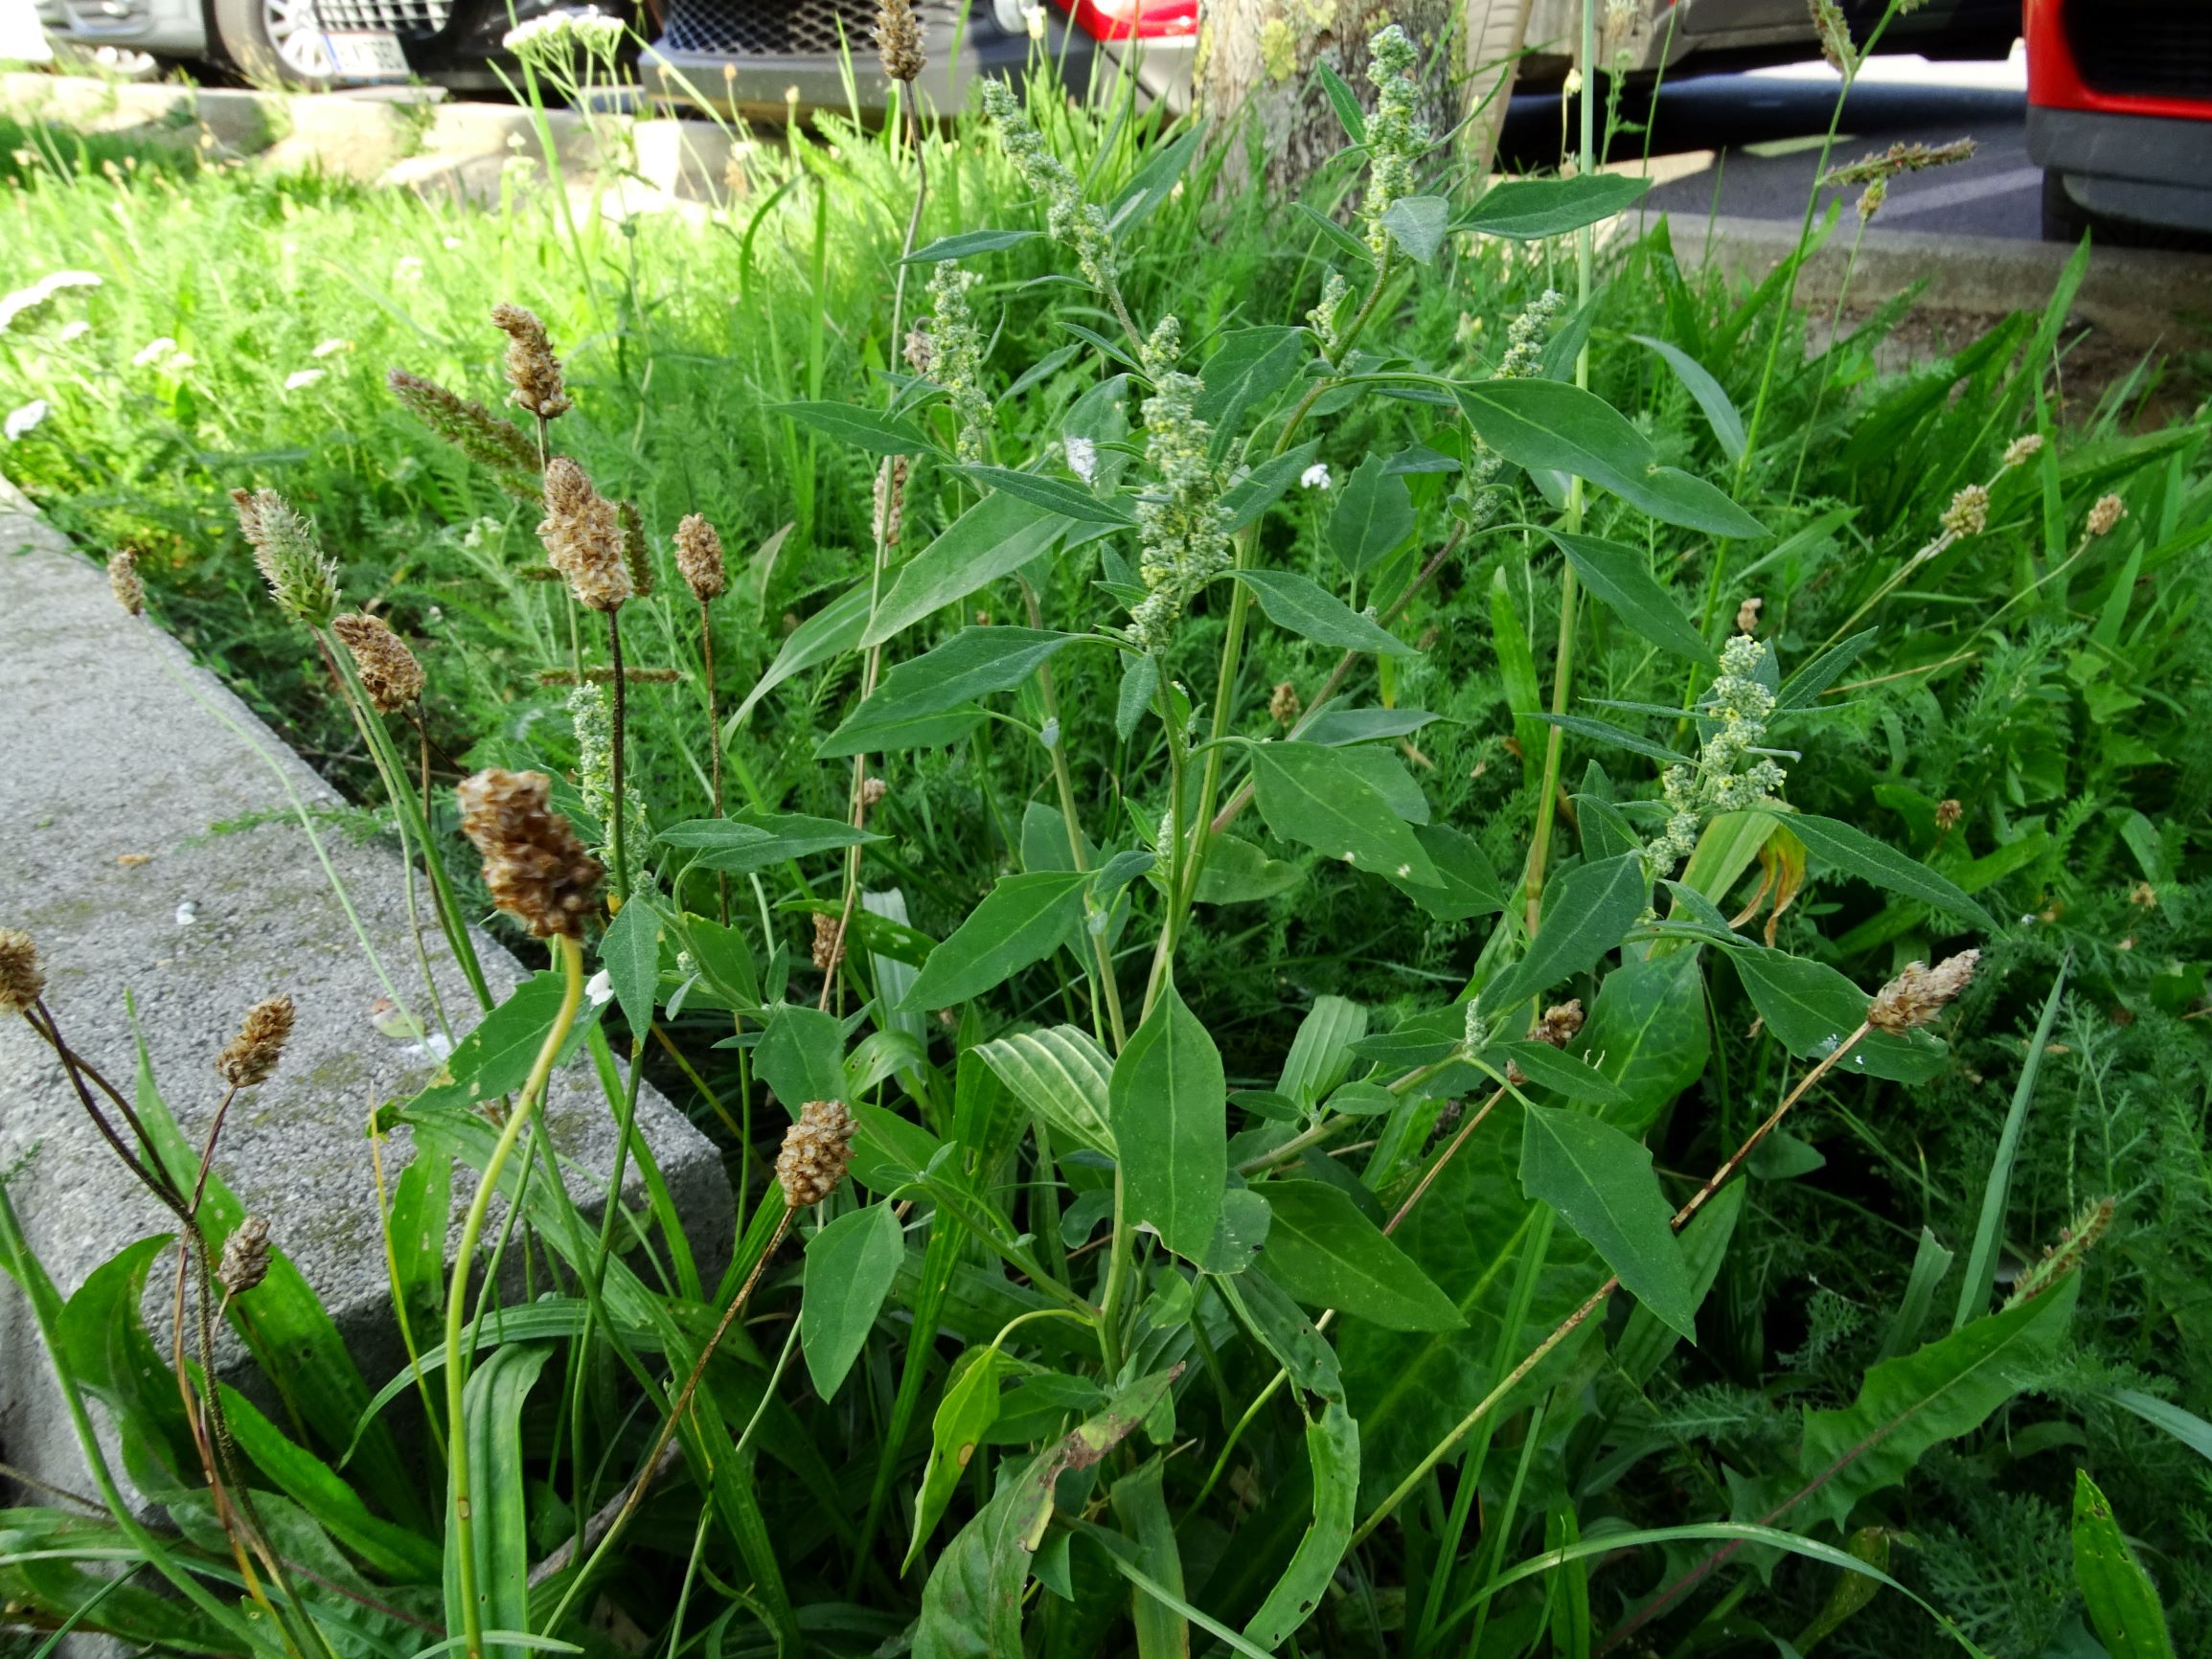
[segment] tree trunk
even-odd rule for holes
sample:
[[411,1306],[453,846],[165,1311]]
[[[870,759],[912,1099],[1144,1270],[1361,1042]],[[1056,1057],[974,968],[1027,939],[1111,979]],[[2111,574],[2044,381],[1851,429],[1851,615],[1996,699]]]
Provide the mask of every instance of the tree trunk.
[[1438,137],[1451,131],[1468,110],[1483,105],[1483,113],[1463,131],[1461,158],[1479,170],[1489,164],[1531,0],[1203,0],[1197,87],[1198,106],[1217,122],[1241,112],[1257,128],[1249,149],[1240,146],[1226,170],[1231,187],[1252,185],[1248,165],[1256,155],[1263,169],[1259,183],[1279,195],[1296,195],[1318,167],[1347,142],[1313,69],[1324,62],[1353,89],[1363,109],[1373,111],[1376,91],[1367,79],[1369,37],[1386,22],[1400,23],[1422,55],[1425,113]]

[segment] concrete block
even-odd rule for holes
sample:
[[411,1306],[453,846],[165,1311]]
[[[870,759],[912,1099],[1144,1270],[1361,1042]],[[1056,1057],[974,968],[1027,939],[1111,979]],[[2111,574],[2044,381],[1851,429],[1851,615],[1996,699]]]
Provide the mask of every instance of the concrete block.
[[744,163],[754,147],[738,139],[734,133],[712,122],[672,119],[639,121],[633,132],[638,172],[658,191],[687,199],[719,203],[745,194]]
[[[70,1042],[127,1090],[133,1067],[127,989],[165,1095],[189,1137],[205,1130],[219,1094],[212,1060],[254,1001],[285,990],[297,1000],[297,1027],[273,1080],[241,1096],[226,1128],[217,1167],[321,1295],[374,1389],[404,1364],[390,1312],[365,1120],[375,1105],[419,1089],[437,1070],[435,1047],[393,1026],[393,1000],[428,1013],[409,931],[400,861],[387,846],[356,841],[338,819],[341,799],[173,640],[114,605],[100,568],[74,551],[0,479],[0,922],[34,934],[48,968],[47,999]],[[171,1228],[92,1129],[46,1047],[14,1018],[0,1023],[0,1166],[34,1246],[65,1295],[126,1242]],[[88,1483],[21,1296],[0,1278],[0,1459],[71,1489]],[[731,1248],[732,1195],[716,1148],[649,1085],[641,1090],[637,1117],[711,1286]],[[616,1145],[611,1118],[585,1056],[556,1076],[545,1125],[580,1201],[593,1212]],[[473,1022],[475,1006],[434,923],[425,920],[423,946],[456,1035]],[[382,966],[372,966],[286,795],[286,786],[320,821],[321,845]],[[477,940],[489,976],[503,995],[524,966],[487,937]],[[386,1144],[388,1181],[410,1153],[404,1130]],[[455,1221],[469,1183],[458,1178]]]
[[315,169],[366,183],[373,182],[397,162],[422,149],[436,119],[430,106],[401,102],[357,99],[340,93],[291,96],[284,101],[282,137],[263,154],[263,164],[276,169]]

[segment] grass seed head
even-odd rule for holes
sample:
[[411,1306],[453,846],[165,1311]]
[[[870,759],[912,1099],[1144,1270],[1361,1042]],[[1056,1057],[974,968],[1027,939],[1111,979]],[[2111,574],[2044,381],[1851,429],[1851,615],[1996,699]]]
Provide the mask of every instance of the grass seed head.
[[399,401],[437,438],[455,448],[465,457],[500,474],[504,484],[511,480],[525,480],[540,471],[540,460],[536,444],[527,434],[479,402],[463,398],[440,384],[395,368],[388,373],[386,383]]
[[18,930],[0,928],[0,1013],[24,1013],[35,1005],[43,991],[45,977],[34,940],[29,934]]
[[544,325],[531,310],[503,301],[492,307],[491,322],[510,337],[504,367],[512,387],[511,401],[543,420],[555,419],[574,406],[564,390],[561,364],[552,349]]
[[566,578],[579,602],[598,611],[614,611],[632,595],[633,585],[627,562],[625,529],[618,508],[598,492],[581,466],[567,457],[554,457],[544,472],[545,517],[536,529],[552,565]]
[[244,1295],[259,1286],[265,1278],[270,1264],[272,1250],[267,1220],[250,1215],[240,1222],[226,1239],[215,1276],[231,1297]]
[[1941,519],[1943,530],[1954,537],[1965,537],[1980,534],[1986,528],[1989,503],[1988,489],[1980,484],[1969,484],[1956,492]]
[[852,1142],[858,1126],[853,1114],[841,1101],[814,1101],[804,1103],[799,1120],[788,1129],[776,1161],[776,1171],[788,1207],[795,1209],[810,1207],[830,1195],[843,1180],[852,1160]]
[[2127,514],[2125,504],[2117,494],[2109,493],[2098,498],[2090,510],[2085,525],[2086,534],[2091,538],[2101,537],[2110,533]]
[[542,773],[486,768],[458,785],[463,830],[482,854],[484,878],[495,904],[526,924],[536,937],[578,936],[604,870],[582,847],[566,819],[548,808],[550,780]]
[[699,603],[708,603],[727,591],[727,572],[723,547],[717,530],[704,515],[693,512],[679,522],[674,538],[674,557],[679,574]]
[[879,0],[877,16],[876,42],[883,71],[890,80],[907,84],[916,80],[925,66],[921,29],[911,0]]
[[2043,446],[2043,439],[2041,434],[2027,434],[2012,442],[2003,452],[2002,466],[2008,470],[2021,465],[2038,454]]
[[1896,1034],[1929,1024],[1969,984],[1978,961],[1978,950],[1968,950],[1948,958],[1931,969],[1923,962],[1910,963],[1873,998],[1867,1016],[1868,1023],[1879,1030]]
[[2005,1303],[2007,1309],[2028,1302],[2056,1286],[2078,1268],[2109,1230],[2115,1211],[2115,1200],[2109,1196],[2091,1200],[2061,1233],[2057,1241],[2020,1274]]
[[655,584],[655,575],[650,548],[641,515],[633,503],[624,499],[616,505],[624,535],[624,559],[629,576],[633,597],[641,599],[650,596]]
[[110,589],[119,605],[128,614],[135,617],[143,614],[145,603],[145,589],[136,568],[137,554],[128,549],[119,549],[111,555],[106,567]]
[[331,629],[347,646],[370,700],[378,713],[389,715],[405,710],[421,696],[425,685],[425,673],[409,648],[380,618],[363,612],[349,612],[332,618]]
[[811,948],[811,959],[814,966],[826,974],[833,972],[842,961],[845,945],[840,917],[827,913],[816,913],[813,919],[813,939]]
[[242,534],[255,551],[256,561],[279,607],[295,620],[316,628],[328,625],[339,602],[336,565],[323,553],[312,525],[271,489],[253,490],[235,489],[230,493]]
[[218,1056],[216,1068],[219,1076],[233,1088],[252,1087],[264,1081],[274,1073],[294,1025],[295,1004],[287,992],[256,1004],[247,1013],[239,1031]]

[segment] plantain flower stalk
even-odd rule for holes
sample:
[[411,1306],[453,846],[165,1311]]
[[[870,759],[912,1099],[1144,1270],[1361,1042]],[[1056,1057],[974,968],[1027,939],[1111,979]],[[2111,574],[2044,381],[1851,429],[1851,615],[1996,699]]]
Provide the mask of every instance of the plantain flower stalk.
[[611,613],[633,595],[633,586],[627,557],[625,529],[618,507],[598,492],[581,466],[567,457],[554,457],[546,466],[544,476],[545,516],[536,529],[552,565],[566,579],[578,602],[594,610]]
[[129,549],[119,549],[111,555],[106,567],[111,593],[125,613],[134,617],[142,615],[145,607],[145,588],[136,568],[137,555]]
[[331,629],[346,646],[373,706],[380,714],[390,715],[403,711],[418,701],[426,684],[423,669],[407,646],[380,618],[362,612],[348,612],[331,619]]
[[539,452],[527,434],[476,400],[465,398],[438,383],[396,368],[388,373],[387,385],[399,401],[436,437],[471,461],[492,470],[507,492],[528,498],[536,495],[536,475],[542,469]]
[[1948,958],[1931,969],[1923,962],[1912,962],[1875,995],[1867,1015],[1867,1023],[1878,1030],[1897,1034],[1932,1023],[1972,980],[1980,952],[1970,949]]
[[30,935],[19,930],[0,928],[0,1013],[27,1013],[36,1006],[44,989],[45,975],[34,943]]
[[261,1085],[275,1072],[293,1028],[296,1011],[293,999],[288,993],[263,1000],[249,1011],[240,1028],[217,1058],[216,1070],[231,1088],[238,1089]]
[[582,922],[604,871],[581,844],[567,821],[548,807],[550,781],[543,773],[486,768],[459,784],[463,830],[483,855],[483,876],[496,905],[525,923],[536,937],[581,939]]
[[509,399],[545,423],[570,410],[574,403],[565,393],[561,364],[552,349],[545,327],[536,314],[524,307],[504,302],[491,308],[491,322],[510,337],[504,365],[512,389]]
[[813,1101],[804,1103],[800,1117],[787,1131],[775,1165],[787,1206],[793,1210],[810,1207],[827,1198],[842,1183],[853,1157],[852,1143],[858,1127],[853,1113],[839,1101]]
[[242,534],[255,551],[256,561],[280,609],[295,620],[316,628],[328,625],[339,603],[336,564],[324,554],[310,522],[291,508],[273,489],[251,491],[233,489],[231,496]]
[[223,1247],[215,1275],[229,1297],[244,1295],[256,1288],[264,1281],[271,1262],[272,1250],[267,1220],[259,1216],[247,1216],[232,1231]]
[[880,64],[887,79],[911,85],[924,69],[925,61],[920,24],[911,0],[879,0],[877,13],[876,39]]

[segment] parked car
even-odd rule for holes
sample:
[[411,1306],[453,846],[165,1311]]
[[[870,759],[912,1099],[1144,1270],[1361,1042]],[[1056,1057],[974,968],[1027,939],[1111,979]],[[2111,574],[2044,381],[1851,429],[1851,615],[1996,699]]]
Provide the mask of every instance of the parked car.
[[[667,0],[659,36],[642,56],[640,66],[648,96],[679,108],[692,104],[760,121],[820,109],[855,110],[864,119],[879,116],[889,105],[890,87],[873,47],[877,0]],[[975,77],[1018,75],[1040,45],[1071,90],[1081,92],[1106,76],[1132,73],[1149,95],[1178,110],[1188,105],[1197,34],[1198,0],[1060,0],[1026,6],[1019,0],[918,0],[927,65],[919,84],[924,99],[939,109],[958,109]]]
[[461,90],[494,88],[501,82],[495,64],[519,80],[515,67],[501,52],[500,40],[515,24],[551,11],[584,10],[557,0],[35,0],[40,20],[49,36],[86,48],[111,47],[144,52],[164,65],[211,62],[253,80],[308,90],[420,79]]
[[2145,230],[2212,235],[2212,7],[2187,0],[2025,0],[2024,18],[2028,63],[2027,144],[2031,159],[2044,170],[2043,232],[2046,239],[2070,240],[2099,222],[2132,239]]

